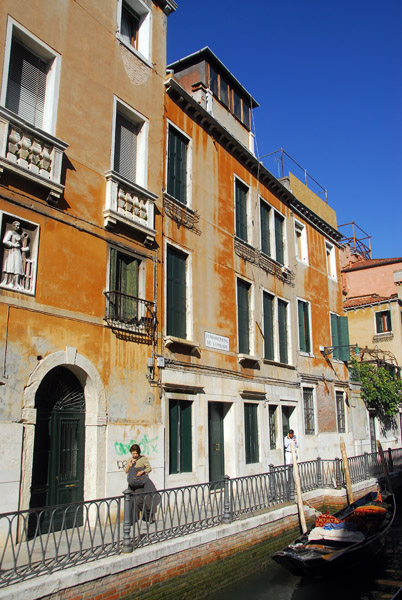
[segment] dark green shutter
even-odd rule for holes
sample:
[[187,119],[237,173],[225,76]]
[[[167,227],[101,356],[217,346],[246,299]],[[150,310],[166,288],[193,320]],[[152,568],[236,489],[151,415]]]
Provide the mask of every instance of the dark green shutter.
[[186,255],[172,248],[168,248],[167,253],[167,334],[185,339],[187,334],[186,329]]
[[187,140],[176,131],[169,127],[168,146],[168,165],[167,188],[167,192],[182,203],[186,205],[187,169]]
[[244,413],[245,429],[244,433],[245,437],[245,447],[246,463],[249,464],[258,462],[259,458],[258,429],[258,407],[256,404],[246,403],[244,405]]
[[262,252],[269,256],[271,255],[270,244],[270,231],[269,226],[270,208],[265,202],[261,200],[260,203],[260,216],[261,238],[261,248]]
[[274,218],[275,226],[275,239],[276,257],[276,261],[284,265],[284,246],[283,229],[283,225],[284,219],[279,213],[275,212]]
[[249,354],[250,350],[249,339],[249,284],[239,279],[237,283],[238,317],[238,335],[239,353],[244,354]]
[[348,327],[348,318],[345,316],[338,316],[338,330],[340,345],[338,356],[339,360],[346,362],[350,360],[349,332]]
[[376,318],[376,333],[378,334],[383,333],[382,314],[381,312],[378,312],[375,314]]
[[180,433],[181,439],[181,463],[180,472],[192,472],[192,424],[191,420],[192,402],[188,401],[180,401],[181,413],[180,425],[181,427]]
[[264,293],[263,296],[264,325],[264,358],[268,360],[274,360],[275,357],[274,352],[274,346],[273,323],[273,298],[270,294]]
[[309,306],[307,302],[302,301],[298,300],[299,338],[299,348],[301,352],[310,353],[311,349],[310,336],[309,311]]
[[286,364],[288,363],[288,354],[287,331],[287,305],[283,300],[278,300],[278,320],[279,340],[280,362]]
[[247,229],[247,189],[243,185],[236,181],[236,208],[235,206],[236,214],[236,236],[242,240],[247,242],[248,238]]
[[169,403],[169,473],[178,473],[178,452],[179,448],[178,431],[178,401],[174,400],[170,400]]

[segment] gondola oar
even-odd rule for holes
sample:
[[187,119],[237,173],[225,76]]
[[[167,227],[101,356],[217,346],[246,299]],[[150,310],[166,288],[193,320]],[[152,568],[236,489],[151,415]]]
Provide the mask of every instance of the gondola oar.
[[340,440],[340,444],[344,470],[347,493],[349,505],[354,502],[354,498],[352,488],[351,478],[350,475],[348,459],[345,444],[343,439],[341,436]]
[[291,449],[293,464],[293,473],[296,491],[296,495],[299,514],[302,532],[303,534],[307,532],[307,529],[305,517],[302,496],[300,480],[296,455],[293,440],[290,445]]

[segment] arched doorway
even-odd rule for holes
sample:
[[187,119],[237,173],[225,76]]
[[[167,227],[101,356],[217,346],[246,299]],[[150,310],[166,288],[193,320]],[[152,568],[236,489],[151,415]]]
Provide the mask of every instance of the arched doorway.
[[67,368],[59,366],[47,373],[38,387],[35,397],[35,407],[37,412],[33,458],[30,508],[36,508],[82,501],[84,485],[85,429],[85,399],[83,389],[76,376]]

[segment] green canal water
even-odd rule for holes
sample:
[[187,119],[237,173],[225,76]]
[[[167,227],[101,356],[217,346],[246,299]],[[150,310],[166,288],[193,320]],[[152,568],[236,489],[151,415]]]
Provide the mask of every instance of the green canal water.
[[392,598],[399,587],[398,582],[402,582],[402,493],[399,489],[397,496],[398,511],[392,529],[389,534],[383,551],[363,567],[357,570],[352,570],[331,579],[317,580],[293,576],[285,569],[270,559],[265,568],[207,596],[205,600],[386,600]]

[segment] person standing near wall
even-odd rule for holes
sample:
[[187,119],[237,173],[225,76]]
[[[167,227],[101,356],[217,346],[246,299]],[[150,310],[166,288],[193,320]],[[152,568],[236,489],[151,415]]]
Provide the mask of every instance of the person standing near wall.
[[298,443],[296,436],[293,429],[290,429],[287,436],[284,439],[285,464],[288,465],[292,464],[293,460],[292,459],[291,445],[293,444],[296,454],[296,459],[297,457],[297,450],[299,446]]

